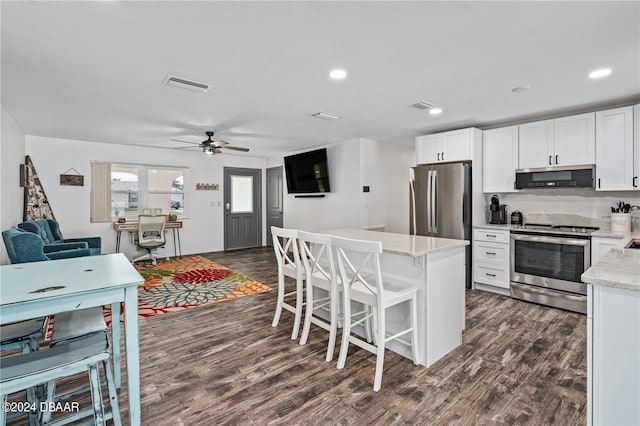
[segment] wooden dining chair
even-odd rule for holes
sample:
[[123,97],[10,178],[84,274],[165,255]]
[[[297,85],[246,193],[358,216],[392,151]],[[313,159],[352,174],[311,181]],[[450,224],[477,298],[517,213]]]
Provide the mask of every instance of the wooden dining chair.
[[[19,349],[22,354],[39,351],[39,339],[43,337],[48,323],[48,317],[42,317],[33,319],[6,324],[0,326],[0,351],[5,351]],[[45,394],[43,387],[31,387],[26,390],[26,398],[28,402],[33,403],[37,402],[37,397],[41,397]],[[37,414],[29,411],[29,425],[37,424]],[[15,412],[7,414],[7,421],[24,415],[24,413]]]
[[[298,231],[299,250],[301,259],[304,266],[306,281],[305,321],[300,341],[300,345],[306,344],[312,323],[330,332],[325,361],[330,362],[333,358],[340,313],[340,291],[341,285],[337,276],[334,261],[331,235],[321,234]],[[317,311],[323,311],[328,316],[328,320],[313,314]]]
[[[303,293],[305,272],[299,254],[297,238],[298,231],[293,229],[285,229],[272,226],[271,231],[273,239],[273,244],[278,266],[278,288],[276,309],[272,324],[272,328],[277,326],[283,309],[290,311],[294,314],[294,324],[291,336],[292,341],[297,338],[301,322],[304,303],[304,297]],[[295,290],[285,293],[285,276],[295,279],[296,283]],[[284,299],[295,295],[295,304]]]
[[[5,404],[8,395],[26,389],[30,389],[42,384],[47,384],[48,401],[53,401],[53,391],[56,380],[83,372],[88,372],[91,389],[92,401],[92,409],[87,410],[89,415],[93,415],[95,425],[105,425],[107,419],[112,419],[116,426],[121,426],[117,397],[114,380],[110,364],[110,347],[107,333],[101,332],[41,351],[0,358],[0,403]],[[105,369],[110,401],[111,410],[106,413],[101,390],[98,366],[101,361]],[[60,425],[74,422],[84,417],[86,413],[80,412],[55,421],[55,424]],[[0,410],[0,426],[6,426],[6,414],[4,410]],[[42,424],[48,423],[48,412],[44,410]]]
[[46,327],[48,317],[42,317],[38,318],[2,325],[0,327],[0,351],[15,349],[20,349],[22,353],[35,352],[39,350],[38,339],[44,336],[44,332]]
[[[376,354],[376,365],[373,390],[377,392],[381,387],[386,342],[396,340],[411,347],[414,365],[418,363],[417,314],[417,287],[406,283],[386,281],[384,283],[380,265],[380,256],[383,247],[379,241],[365,241],[334,237],[331,241],[336,254],[339,271],[343,287],[343,332],[337,368],[341,369],[345,367],[348,349],[350,343]],[[404,303],[408,309],[409,327],[387,337],[385,309]],[[374,323],[374,340],[370,342],[352,333],[352,327],[360,324],[365,325],[371,318]],[[352,314],[352,301],[371,307],[371,313],[367,315],[358,315],[356,320]],[[412,337],[410,343],[400,338],[408,334]]]
[[[50,346],[52,348],[63,346],[79,340],[85,340],[89,337],[98,334],[106,334],[107,328],[102,307],[92,307],[84,309],[65,312],[56,314],[53,321],[53,329]],[[113,376],[111,363],[107,360],[102,360],[103,369],[106,379],[107,388],[111,403],[112,410],[119,411]],[[67,394],[54,395],[56,390],[56,380],[50,380],[47,385],[47,389],[46,402],[49,403],[55,400],[67,400],[71,397],[75,397],[82,392],[91,391],[93,384]],[[78,418],[83,414],[85,418],[94,414],[91,410],[85,410],[80,413],[76,413],[75,417]],[[51,412],[44,412],[41,420],[45,424],[49,422],[51,418]],[[99,380],[100,388],[104,384]],[[118,424],[119,420],[115,423]]]

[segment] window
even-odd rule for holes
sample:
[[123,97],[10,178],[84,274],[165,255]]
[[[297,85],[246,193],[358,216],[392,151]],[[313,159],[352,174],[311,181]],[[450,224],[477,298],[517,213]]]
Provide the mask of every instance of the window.
[[164,214],[176,214],[178,218],[185,218],[187,214],[187,194],[184,189],[187,175],[187,168],[125,164],[111,164],[111,203],[112,217],[116,219],[122,217],[129,219],[135,219],[141,213],[143,208],[161,208]]

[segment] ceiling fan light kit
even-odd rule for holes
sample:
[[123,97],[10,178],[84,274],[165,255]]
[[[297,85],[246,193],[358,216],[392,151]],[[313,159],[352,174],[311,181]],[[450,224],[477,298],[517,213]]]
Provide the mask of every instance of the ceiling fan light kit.
[[[222,149],[226,149],[243,152],[247,152],[250,150],[247,148],[231,146],[230,147],[229,142],[222,140],[214,141],[212,138],[215,132],[211,131],[204,132],[208,138],[200,143],[190,142],[177,139],[172,139],[179,142],[181,142],[196,145],[200,148],[202,148],[202,154],[209,156],[222,153]],[[179,147],[173,149],[194,148],[192,147]]]

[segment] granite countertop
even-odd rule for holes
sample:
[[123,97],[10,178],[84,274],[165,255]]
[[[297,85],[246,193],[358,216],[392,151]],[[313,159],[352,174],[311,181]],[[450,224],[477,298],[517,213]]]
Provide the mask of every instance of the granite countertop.
[[620,242],[598,261],[582,274],[582,281],[588,284],[605,286],[637,291],[640,291],[640,249],[629,249],[624,247],[630,243],[632,239],[640,239],[640,232],[633,232],[622,237]]
[[479,229],[505,230],[509,232],[512,228],[512,224],[477,224],[472,227]]
[[460,240],[444,238],[382,232],[358,229],[340,229],[336,230],[329,230],[323,232],[340,237],[354,239],[376,241],[380,241],[384,252],[402,255],[412,257],[417,257],[437,252],[466,246],[471,243],[466,240]]
[[629,237],[629,233],[625,233],[615,232],[611,231],[611,229],[602,228],[594,232],[590,235],[593,237],[615,238],[621,239],[624,238]]

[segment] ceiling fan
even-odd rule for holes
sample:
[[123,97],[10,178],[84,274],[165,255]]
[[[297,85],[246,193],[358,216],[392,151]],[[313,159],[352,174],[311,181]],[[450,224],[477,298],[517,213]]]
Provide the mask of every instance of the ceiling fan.
[[[181,142],[196,145],[203,150],[203,155],[212,155],[222,153],[222,149],[233,150],[243,152],[247,152],[250,150],[247,148],[237,147],[229,145],[229,142],[222,140],[211,140],[214,134],[213,130],[205,132],[208,138],[200,143],[193,142],[176,139],[170,139],[173,141]],[[192,145],[187,147],[179,147],[174,149],[194,148]]]

